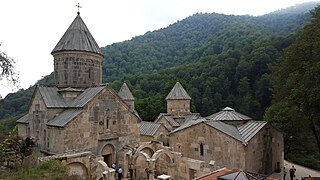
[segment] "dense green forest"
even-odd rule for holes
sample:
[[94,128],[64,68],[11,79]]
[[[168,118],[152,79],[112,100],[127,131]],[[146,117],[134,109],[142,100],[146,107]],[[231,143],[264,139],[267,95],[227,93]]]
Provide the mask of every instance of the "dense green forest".
[[319,110],[320,104],[320,90],[319,86],[320,82],[320,31],[320,6],[312,14],[311,22],[298,32],[296,36],[296,40],[286,49],[278,62],[271,67],[271,86],[273,94],[272,106],[266,110],[265,119],[269,121],[284,132],[285,150],[288,158],[298,160],[304,164],[313,166],[320,170],[320,114]]
[[[280,108],[286,104],[280,104],[282,96],[275,95],[272,102],[272,93],[276,93],[277,82],[273,80],[273,86],[270,85],[270,79],[278,79],[271,72],[279,72],[269,67],[277,67],[279,59],[284,59],[283,53],[285,49],[292,46],[300,36],[296,36],[296,32],[303,28],[305,24],[309,24],[310,16],[309,10],[316,6],[316,3],[309,3],[297,6],[261,16],[236,16],[230,15],[201,13],[188,17],[165,28],[154,31],[141,36],[135,37],[130,40],[102,47],[105,58],[103,65],[103,81],[111,84],[115,90],[119,89],[123,82],[127,83],[136,99],[136,109],[143,120],[153,121],[160,112],[166,112],[165,98],[176,81],[180,81],[192,98],[192,112],[199,112],[203,117],[216,112],[227,106],[234,107],[237,111],[257,119],[263,119],[266,109],[272,107],[267,111],[273,112],[277,110],[272,103]],[[0,128],[6,129],[15,123],[12,121],[26,112],[34,89],[33,85],[29,89],[10,94],[0,102]],[[285,138],[289,137],[286,130],[280,122],[276,122],[273,115],[264,116],[285,133]],[[296,160],[293,155],[297,153],[301,153],[301,149],[291,152],[292,144],[286,144],[286,157]],[[310,152],[313,156],[307,159],[320,159],[317,150],[316,143],[312,143]],[[53,74],[41,79],[38,84],[53,85]],[[320,162],[312,161],[312,167],[320,169]],[[306,158],[303,157],[297,161],[305,163]],[[309,134],[303,137],[315,137]],[[299,144],[298,140],[291,143]],[[299,58],[302,54],[296,54]],[[306,127],[306,131],[311,129]]]

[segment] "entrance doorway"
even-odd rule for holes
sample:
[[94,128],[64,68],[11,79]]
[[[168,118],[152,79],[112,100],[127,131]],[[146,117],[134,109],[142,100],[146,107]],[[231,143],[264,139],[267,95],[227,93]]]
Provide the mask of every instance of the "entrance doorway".
[[104,161],[108,166],[109,167],[111,167],[113,163],[112,160],[112,154],[105,154],[107,155],[103,155]]
[[103,156],[104,160],[104,162],[109,166],[107,167],[112,167],[112,164],[115,163],[115,159],[114,154],[115,156],[114,151],[115,153],[114,148],[114,146],[110,144],[106,144],[103,148],[101,152],[101,156]]

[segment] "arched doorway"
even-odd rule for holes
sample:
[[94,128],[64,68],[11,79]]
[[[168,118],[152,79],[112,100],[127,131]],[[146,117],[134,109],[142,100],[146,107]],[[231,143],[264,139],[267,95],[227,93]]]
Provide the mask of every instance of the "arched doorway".
[[74,163],[67,164],[68,169],[69,167],[68,175],[72,177],[70,178],[85,180],[89,179],[88,176],[88,171],[85,165],[79,162],[72,162]]
[[102,157],[103,155],[104,161],[108,166],[109,167],[111,167],[114,162],[115,155],[114,154],[115,150],[113,145],[109,144],[108,144],[104,146],[101,152]]

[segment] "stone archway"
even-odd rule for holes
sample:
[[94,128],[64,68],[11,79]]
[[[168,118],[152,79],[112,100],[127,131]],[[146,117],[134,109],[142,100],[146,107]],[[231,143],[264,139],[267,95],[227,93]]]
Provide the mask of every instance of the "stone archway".
[[173,169],[171,168],[173,163],[173,159],[171,153],[166,149],[163,149],[156,151],[152,157],[152,158],[154,161],[154,175],[155,177],[162,174],[173,174],[171,173],[173,172],[169,171]]
[[113,166],[111,165],[115,162],[114,158],[115,160],[115,149],[113,145],[111,144],[107,144],[102,148],[101,152],[101,156],[103,156],[104,160],[104,161],[108,166],[109,167]]
[[149,165],[150,158],[148,154],[142,151],[141,150],[135,158],[134,161],[135,166],[134,167],[134,175],[135,179],[142,179],[140,180],[148,179],[149,172],[150,168],[150,163]]
[[145,153],[148,154],[149,157],[152,157],[154,153],[154,150],[149,147],[145,147],[140,151]]
[[77,179],[85,180],[89,179],[88,174],[88,170],[85,165],[79,162],[73,162],[68,164],[67,165],[68,169],[69,168],[68,174],[70,174],[68,175]]

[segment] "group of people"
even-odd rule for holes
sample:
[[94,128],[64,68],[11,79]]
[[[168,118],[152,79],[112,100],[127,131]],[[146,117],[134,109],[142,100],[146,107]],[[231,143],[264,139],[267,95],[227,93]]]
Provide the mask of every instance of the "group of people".
[[[294,180],[296,170],[293,164],[292,166],[289,170],[290,180]],[[283,168],[283,180],[285,180],[287,172],[284,166]],[[309,175],[307,180],[314,180],[314,178],[310,175]]]
[[117,170],[116,167],[116,163],[113,163],[112,166],[112,168],[116,170],[116,172],[118,175],[118,180],[121,180],[122,179],[123,171],[120,165]]

